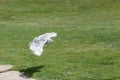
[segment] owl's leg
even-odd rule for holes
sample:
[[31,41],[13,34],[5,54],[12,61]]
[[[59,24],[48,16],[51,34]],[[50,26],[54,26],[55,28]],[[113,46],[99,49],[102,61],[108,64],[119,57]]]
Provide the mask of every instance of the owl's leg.
[[53,41],[54,40],[51,39],[47,40],[46,44],[53,42]]

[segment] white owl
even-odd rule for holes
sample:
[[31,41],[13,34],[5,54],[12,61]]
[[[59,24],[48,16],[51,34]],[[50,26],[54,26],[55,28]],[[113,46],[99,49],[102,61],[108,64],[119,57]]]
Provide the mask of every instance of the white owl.
[[50,39],[53,37],[56,37],[57,35],[57,33],[53,32],[49,33],[46,33],[34,38],[32,42],[29,44],[29,48],[35,55],[40,56],[43,52],[43,48],[45,44],[50,43],[54,40]]

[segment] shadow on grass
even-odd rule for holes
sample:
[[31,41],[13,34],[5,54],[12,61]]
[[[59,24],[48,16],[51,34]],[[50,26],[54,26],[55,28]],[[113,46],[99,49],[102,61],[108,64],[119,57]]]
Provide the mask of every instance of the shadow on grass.
[[40,72],[41,69],[45,67],[43,66],[34,66],[36,67],[31,67],[24,69],[20,70],[21,73],[23,73],[19,76],[27,78],[32,77],[35,72]]

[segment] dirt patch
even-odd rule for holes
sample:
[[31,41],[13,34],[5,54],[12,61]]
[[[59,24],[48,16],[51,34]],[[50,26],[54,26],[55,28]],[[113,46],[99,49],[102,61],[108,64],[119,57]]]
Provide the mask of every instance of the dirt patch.
[[0,73],[5,72],[11,70],[13,66],[11,65],[0,65]]
[[[28,78],[24,77],[23,78],[23,74],[18,71],[12,71],[12,65],[1,65],[0,68],[0,80],[36,80],[32,78]],[[22,75],[22,76],[21,76],[21,75]]]

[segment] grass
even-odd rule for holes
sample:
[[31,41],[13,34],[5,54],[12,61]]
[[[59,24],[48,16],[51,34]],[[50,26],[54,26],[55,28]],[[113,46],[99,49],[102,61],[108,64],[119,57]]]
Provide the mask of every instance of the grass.
[[[38,80],[120,80],[120,42],[120,0],[99,0],[101,1],[93,0],[34,0],[1,0],[0,3],[0,64],[11,64],[14,66],[14,70],[18,70],[22,72],[23,70],[27,76],[32,77]],[[30,52],[28,44],[35,37],[47,32],[57,32],[59,37],[54,38],[53,44],[45,45],[43,55],[39,57],[35,56]]]

